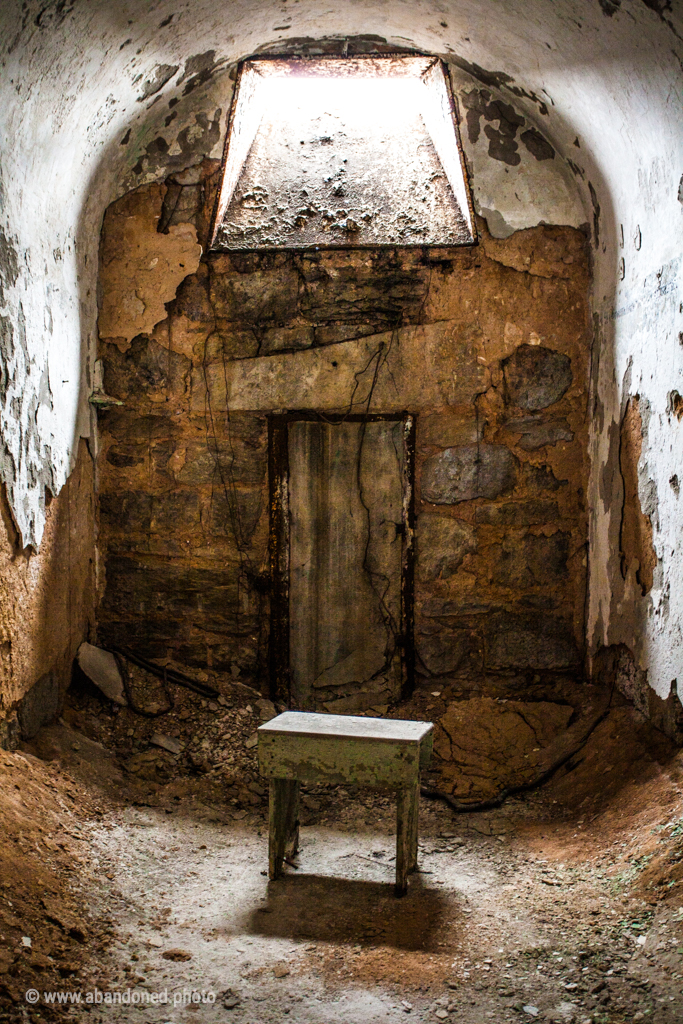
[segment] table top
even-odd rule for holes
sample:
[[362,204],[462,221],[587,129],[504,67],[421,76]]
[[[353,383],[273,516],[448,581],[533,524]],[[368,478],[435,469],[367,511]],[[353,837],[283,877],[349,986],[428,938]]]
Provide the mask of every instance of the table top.
[[433,728],[433,723],[410,721],[289,711],[281,714],[259,727],[258,732],[262,734],[272,733],[321,738],[358,739],[367,739],[382,742],[400,742],[419,743]]

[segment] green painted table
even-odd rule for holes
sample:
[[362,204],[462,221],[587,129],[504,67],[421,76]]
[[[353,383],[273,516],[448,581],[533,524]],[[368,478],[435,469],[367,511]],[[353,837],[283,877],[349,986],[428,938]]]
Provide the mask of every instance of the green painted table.
[[299,816],[299,787],[301,782],[314,784],[331,783],[396,790],[397,796],[396,895],[404,895],[407,890],[407,874],[417,868],[418,820],[420,770],[427,766],[431,757],[433,727],[431,723],[297,712],[285,712],[258,728],[259,767],[261,775],[269,779],[270,793],[269,818],[269,876],[272,881],[281,875],[285,855],[293,855],[298,848]]

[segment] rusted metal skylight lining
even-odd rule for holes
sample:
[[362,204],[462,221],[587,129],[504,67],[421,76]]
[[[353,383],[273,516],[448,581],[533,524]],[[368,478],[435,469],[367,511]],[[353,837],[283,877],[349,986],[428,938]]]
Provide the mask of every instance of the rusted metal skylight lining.
[[436,57],[372,56],[365,57],[253,58],[242,63],[233,100],[223,162],[223,177],[215,211],[210,247],[213,251],[394,246],[465,245],[474,243],[473,218],[451,91],[443,62]]

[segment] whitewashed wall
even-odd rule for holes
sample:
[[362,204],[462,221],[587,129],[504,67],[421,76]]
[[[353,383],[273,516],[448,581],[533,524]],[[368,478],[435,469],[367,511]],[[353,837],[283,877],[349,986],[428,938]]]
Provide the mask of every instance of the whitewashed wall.
[[[44,522],[45,487],[57,494],[69,474],[78,437],[93,431],[88,403],[95,340],[98,237],[103,211],[113,198],[137,184],[220,152],[230,94],[228,67],[243,56],[292,38],[374,35],[394,45],[441,54],[454,65],[454,84],[460,95],[484,88],[526,120],[516,135],[519,164],[492,157],[485,124],[495,133],[504,126],[484,119],[476,143],[463,132],[478,209],[497,236],[538,223],[590,223],[595,250],[594,308],[596,331],[594,373],[591,507],[590,580],[587,626],[590,647],[622,642],[631,646],[659,696],[668,694],[672,679],[683,680],[683,553],[680,498],[670,478],[683,479],[683,425],[668,410],[671,390],[683,391],[681,246],[683,218],[679,189],[683,168],[681,9],[659,13],[643,0],[506,0],[355,0],[326,7],[306,0],[289,9],[268,0],[184,0],[88,0],[88,4],[59,0],[5,0],[0,9],[0,139],[0,228],[0,318],[0,471],[24,545],[39,546]],[[653,591],[645,598],[630,591],[619,573],[618,537],[620,506],[618,427],[625,396],[637,393],[649,412],[640,470],[641,504],[652,516],[658,563]],[[533,126],[556,149],[555,158],[538,160],[518,137]]]

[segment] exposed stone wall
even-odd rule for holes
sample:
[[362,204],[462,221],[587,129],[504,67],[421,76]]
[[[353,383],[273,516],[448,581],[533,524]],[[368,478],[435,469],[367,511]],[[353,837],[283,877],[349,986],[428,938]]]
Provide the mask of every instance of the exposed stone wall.
[[472,690],[484,678],[489,691],[520,686],[538,671],[580,671],[583,652],[586,551],[586,363],[589,346],[586,318],[587,263],[580,233],[567,229],[539,228],[516,233],[503,243],[483,236],[481,248],[469,253],[461,284],[451,278],[450,308],[464,303],[468,318],[454,323],[459,342],[453,354],[453,376],[481,375],[451,407],[424,412],[418,426],[422,515],[418,521],[417,647],[421,663],[435,676],[446,675]]
[[[315,0],[299,0],[283,26],[279,4],[234,0],[228,19],[217,0],[194,0],[190,17],[169,0],[128,0],[124,19],[110,0],[76,4],[9,1],[0,6],[3,101],[0,106],[4,145],[0,170],[0,306],[0,390],[2,445],[0,472],[23,544],[38,546],[44,525],[46,489],[58,495],[71,469],[79,437],[90,435],[89,404],[96,337],[97,247],[103,211],[116,196],[221,152],[236,62],[249,54],[268,52],[358,52],[405,49],[442,55],[450,65],[460,110],[467,122],[462,141],[473,177],[474,204],[495,236],[538,224],[591,224],[594,264],[592,305],[595,321],[591,422],[589,654],[624,643],[661,700],[683,676],[683,549],[680,540],[681,430],[676,395],[683,394],[681,259],[683,136],[679,109],[670,96],[680,94],[683,51],[683,6],[675,4],[583,4],[578,18],[574,0],[522,0],[404,4],[373,1],[322,6]],[[632,571],[622,578],[620,540],[623,483],[620,471],[620,426],[627,400],[639,394],[644,436],[637,477],[641,508],[651,520],[656,557],[652,587],[645,596]]]
[[642,455],[643,439],[643,427],[639,397],[635,395],[628,399],[621,425],[619,459],[624,491],[620,535],[621,573],[624,579],[632,572],[644,596],[652,589],[654,570],[657,564],[657,557],[653,545],[653,530],[651,518],[642,508],[639,494],[638,465]]
[[62,696],[70,681],[72,660],[79,645],[92,628],[94,616],[94,533],[95,511],[93,463],[85,441],[81,441],[75,468],[59,495],[51,500],[46,511],[46,525],[40,554],[22,546],[4,491],[0,487],[0,746],[11,746],[21,730],[28,737],[59,711]]
[[[166,305],[167,316],[145,333],[132,334],[119,318],[114,338],[100,321],[105,392],[124,404],[100,413],[99,491],[103,575],[98,627],[101,643],[128,646],[142,654],[229,669],[264,685],[268,627],[267,414],[284,410],[407,412],[417,415],[417,515],[416,644],[418,671],[471,689],[519,687],[528,671],[581,671],[583,653],[586,540],[588,303],[589,267],[584,235],[576,229],[539,227],[494,240],[480,221],[481,245],[458,250],[205,255]],[[149,288],[155,230],[160,257],[169,258],[169,234],[176,224],[185,246],[191,224],[203,243],[215,184],[215,165],[207,161],[193,179],[170,178],[164,187],[145,186],[108,208],[101,248],[110,255],[100,307],[109,308],[109,287],[122,297],[136,285],[135,261]]]
[[593,668],[593,676],[596,682],[606,689],[616,688],[645,716],[658,728],[677,743],[683,746],[683,710],[676,680],[672,683],[668,696],[663,699],[648,685],[648,671],[639,667],[631,649],[624,644],[603,646],[594,659]]

